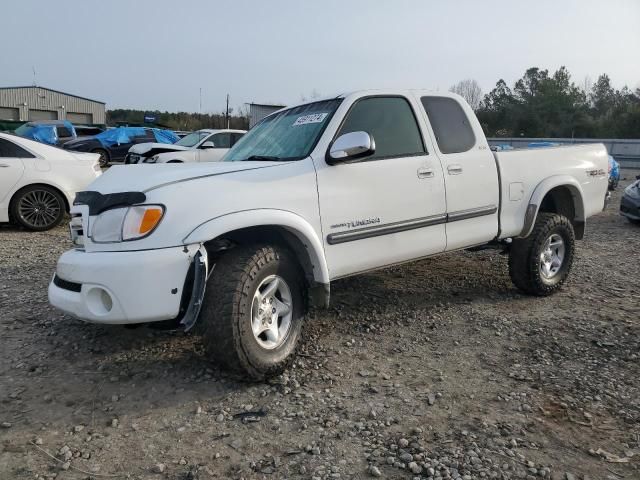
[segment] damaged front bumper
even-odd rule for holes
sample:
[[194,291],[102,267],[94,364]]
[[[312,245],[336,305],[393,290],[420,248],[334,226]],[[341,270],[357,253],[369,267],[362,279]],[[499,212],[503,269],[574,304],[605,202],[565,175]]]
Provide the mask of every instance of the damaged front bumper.
[[187,330],[193,325],[198,315],[204,294],[207,274],[207,257],[205,248],[198,244],[186,246],[139,251],[101,252],[86,252],[79,250],[71,250],[64,253],[60,258],[48,291],[50,304],[76,318],[90,322],[110,324],[131,324],[180,319]]

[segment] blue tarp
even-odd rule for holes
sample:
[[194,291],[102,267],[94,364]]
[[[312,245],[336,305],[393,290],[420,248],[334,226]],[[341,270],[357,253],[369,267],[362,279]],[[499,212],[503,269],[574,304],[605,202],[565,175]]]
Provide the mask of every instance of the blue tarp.
[[537,148],[550,147],[558,146],[562,145],[560,144],[561,143],[541,141],[543,142],[532,142],[528,144],[528,148]]
[[[117,128],[107,130],[95,136],[104,146],[109,147],[115,144],[121,145],[119,144],[133,143],[133,137],[144,137],[146,134],[146,129],[143,127],[119,127]],[[174,143],[180,138],[175,133],[169,130],[154,129],[152,130],[158,143],[165,143],[169,144]]]
[[172,131],[169,130],[153,129],[154,134],[158,143],[172,144],[178,141],[179,137]]
[[[52,145],[57,144],[58,138],[56,124],[37,124],[27,123],[17,129],[16,134],[29,139]],[[76,137],[75,129],[70,121],[64,121],[63,125],[72,133],[72,137]]]

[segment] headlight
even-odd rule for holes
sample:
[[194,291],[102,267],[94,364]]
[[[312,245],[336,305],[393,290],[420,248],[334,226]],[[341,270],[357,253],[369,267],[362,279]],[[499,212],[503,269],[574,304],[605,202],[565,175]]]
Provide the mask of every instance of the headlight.
[[93,223],[91,231],[91,237],[93,241],[97,243],[118,242],[139,239],[151,234],[161,221],[165,210],[163,205],[140,205],[124,208],[119,208],[106,211],[97,216]]

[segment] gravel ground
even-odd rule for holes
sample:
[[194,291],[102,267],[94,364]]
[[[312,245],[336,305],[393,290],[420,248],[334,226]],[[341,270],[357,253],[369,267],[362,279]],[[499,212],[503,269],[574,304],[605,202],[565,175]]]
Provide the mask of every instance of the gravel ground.
[[90,325],[68,318],[47,305],[46,289],[58,255],[69,247],[66,225],[46,233],[28,233],[9,227],[0,228],[0,479],[44,479],[121,478],[144,479],[273,478],[411,478],[640,479],[640,332],[638,279],[640,275],[640,229],[617,215],[620,192],[630,181],[624,181],[607,211],[589,222],[586,240],[580,242],[570,280],[562,291],[551,298],[531,298],[518,293],[509,280],[505,256],[497,252],[457,253],[336,282],[332,287],[333,308],[311,314],[301,355],[290,371],[266,384],[245,383],[229,376],[205,359],[199,337],[178,332]]

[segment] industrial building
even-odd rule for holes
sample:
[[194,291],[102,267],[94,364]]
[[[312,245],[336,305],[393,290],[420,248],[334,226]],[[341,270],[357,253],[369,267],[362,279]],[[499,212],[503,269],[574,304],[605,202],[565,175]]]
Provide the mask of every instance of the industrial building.
[[24,86],[22,87],[0,87],[0,120],[23,121],[48,120],[67,120],[73,123],[86,125],[106,123],[105,103],[100,101],[82,97],[39,86]]
[[265,104],[249,103],[249,128],[251,128],[257,123],[265,117],[269,115],[274,112],[284,108],[284,105]]

